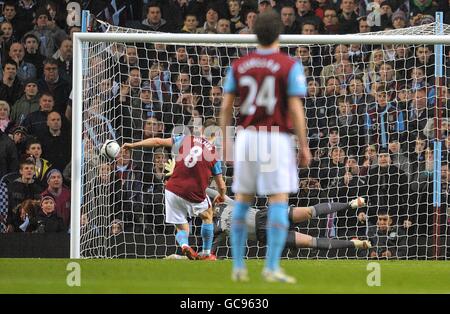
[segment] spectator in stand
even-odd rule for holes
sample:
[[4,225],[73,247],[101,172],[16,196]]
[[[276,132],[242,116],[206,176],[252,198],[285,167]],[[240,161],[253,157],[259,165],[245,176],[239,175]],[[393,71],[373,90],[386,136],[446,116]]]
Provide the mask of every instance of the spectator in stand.
[[0,100],[0,130],[4,132],[5,133],[9,133],[13,127],[14,126],[13,122],[10,118],[10,107],[8,103]]
[[368,192],[369,196],[368,209],[367,215],[369,216],[369,220],[374,216],[380,206],[388,206],[391,213],[396,216],[402,217],[402,223],[407,212],[408,188],[408,178],[406,174],[396,166],[392,164],[389,152],[387,148],[379,148],[378,159],[378,165],[369,169],[369,178],[368,182],[369,188]]
[[42,55],[48,58],[52,57],[55,52],[57,48],[57,44],[62,40],[64,36],[68,36],[64,32],[58,28],[53,29],[49,27],[49,20],[50,16],[48,12],[45,8],[40,8],[36,11],[35,26],[32,31],[26,34],[32,34],[38,38],[40,42],[39,50]]
[[47,187],[47,183],[46,178],[47,174],[52,168],[52,164],[47,160],[42,158],[42,146],[40,142],[35,137],[30,137],[26,143],[26,149],[25,153],[28,159],[29,159],[33,162],[35,166],[34,177],[37,183],[41,185],[44,189]]
[[413,0],[411,1],[410,2],[410,14],[411,16],[424,15],[429,15],[433,17],[435,16],[436,10],[436,3],[431,0]]
[[19,42],[16,42],[10,45],[9,56],[12,60],[16,62],[17,66],[17,76],[22,84],[26,81],[30,79],[36,79],[37,75],[37,71],[33,64],[29,63],[24,60],[25,53],[23,44]]
[[205,50],[200,53],[198,63],[198,67],[195,67],[195,74],[191,77],[191,82],[196,92],[204,97],[208,97],[209,90],[212,86],[216,86],[222,80],[220,69],[216,64],[215,59],[210,56]]
[[316,148],[323,139],[326,134],[327,118],[326,114],[327,110],[326,105],[326,100],[322,93],[322,89],[320,88],[320,84],[318,80],[310,79],[309,81],[308,79],[307,96],[305,99],[305,115],[307,123],[308,136],[311,149],[312,147]]
[[230,34],[231,32],[231,28],[230,20],[224,18],[220,18],[222,19],[219,19],[216,27],[216,30],[218,34]]
[[393,165],[397,167],[408,175],[409,175],[409,161],[408,154],[404,151],[404,147],[401,146],[401,144],[396,136],[391,136],[390,141],[388,147],[392,162]]
[[301,34],[304,35],[314,35],[318,34],[318,27],[314,22],[306,21],[301,25]]
[[15,146],[13,141],[9,137],[9,136],[0,129],[0,145],[1,149],[0,150],[0,178],[7,174],[18,171],[19,167],[18,157],[17,150]]
[[251,10],[247,12],[245,16],[245,27],[240,30],[239,33],[240,34],[253,34],[254,32],[254,25],[257,17],[257,13],[254,11]]
[[62,41],[58,50],[52,57],[57,61],[58,65],[58,72],[61,78],[69,83],[69,87],[72,86],[72,72],[73,66],[72,62],[73,52],[73,45],[71,39],[67,38]]
[[59,65],[57,61],[51,58],[49,58],[44,61],[44,74],[43,78],[38,81],[38,85],[40,93],[48,93],[52,95],[54,102],[54,106],[53,110],[58,111],[61,115],[65,115],[66,110],[69,96],[71,89],[68,82],[62,78],[59,74]]
[[45,6],[46,9],[49,14],[49,25],[52,29],[52,27],[57,27],[61,29],[66,29],[67,27],[67,13],[66,4],[64,3],[60,3],[59,1],[53,0],[51,1],[47,0]]
[[352,97],[352,103],[356,108],[358,115],[365,115],[367,112],[367,103],[372,103],[375,101],[371,97],[365,93],[364,88],[363,80],[360,76],[356,76],[350,81],[347,87],[347,95]]
[[139,58],[138,50],[137,46],[129,45],[125,49],[125,54],[119,58],[120,70],[121,75],[127,75],[131,69],[139,68],[141,77],[148,77],[148,63],[143,60],[143,58]]
[[161,105],[158,101],[153,98],[152,93],[153,95],[151,84],[149,81],[144,81],[141,89],[140,96],[142,112],[142,119],[144,120],[150,117],[157,116],[161,116],[162,114],[162,109]]
[[427,123],[428,119],[433,117],[433,110],[428,105],[427,91],[428,87],[421,87],[412,92],[412,99],[409,105],[408,112],[408,122],[407,126],[408,136],[408,142],[410,143],[419,136],[424,129]]
[[391,18],[392,24],[394,29],[399,29],[404,28],[407,26],[408,22],[406,16],[406,15],[402,10],[398,10],[392,14]]
[[283,24],[284,27],[283,34],[298,34],[299,32],[299,26],[296,21],[296,19],[294,7],[288,4],[284,4],[281,9],[281,20]]
[[15,102],[11,112],[11,119],[15,125],[22,125],[24,121],[28,114],[39,110],[39,105],[38,86],[36,80],[31,79],[24,82],[24,95]]
[[339,26],[340,34],[348,34],[357,33],[358,27],[358,19],[357,21],[358,16],[355,12],[356,7],[355,0],[342,0],[340,6],[341,12],[339,15]]
[[[393,225],[392,213],[390,215],[390,208],[382,207],[378,209],[376,225],[368,224],[367,234],[368,238],[372,245],[372,248],[368,250],[368,257],[373,258],[383,259],[402,258],[406,257],[407,251],[406,233],[404,228]],[[365,223],[366,216],[361,215],[360,223]],[[358,253],[361,258],[366,254],[365,250]]]
[[62,127],[62,121],[61,116],[57,111],[52,111],[47,116],[47,127],[46,131],[38,135],[38,138],[42,145],[43,157],[49,161],[54,167],[62,172],[70,160],[71,154],[71,140],[70,133],[67,129]]
[[13,130],[10,136],[14,143],[16,147],[17,151],[17,158],[19,158],[25,154],[26,152],[26,146],[28,138],[28,134],[26,128],[22,126],[18,126],[13,129]]
[[167,20],[162,18],[161,7],[157,2],[152,2],[147,6],[146,19],[142,20],[141,25],[142,29],[153,31],[162,32],[173,32],[174,28],[167,21]]
[[17,76],[17,65],[14,60],[8,59],[3,64],[3,77],[0,83],[0,100],[4,100],[10,104],[14,104],[16,100],[17,100],[22,96],[23,88]]
[[33,29],[33,23],[35,18],[35,14],[38,6],[37,1],[33,0],[19,0],[17,6],[17,13],[16,17],[17,23],[16,33],[18,38],[22,38],[25,33]]
[[241,29],[245,27],[246,26],[242,23],[241,10],[241,4],[239,0],[228,0],[228,8],[229,18],[231,22],[231,33],[238,33]]
[[1,60],[6,60],[8,56],[9,50],[10,47],[12,43],[16,41],[16,39],[13,33],[13,28],[11,23],[6,21],[0,24],[0,30],[3,34],[0,37],[0,52],[1,52],[0,56]]
[[315,25],[320,27],[323,23],[320,17],[316,16],[312,8],[311,0],[296,0],[295,4],[296,10],[296,21],[297,25],[302,25],[306,22],[314,23]]
[[364,136],[363,135],[364,129],[361,127],[363,123],[363,117],[358,115],[353,109],[351,103],[351,98],[348,96],[340,96],[337,100],[338,107],[338,111],[335,118],[335,124],[339,129],[340,137],[341,141],[341,145],[348,148],[348,152],[353,155],[358,153],[359,147],[363,145]]
[[190,73],[191,65],[194,61],[188,54],[187,50],[185,46],[175,46],[175,52],[171,58],[170,57],[169,68],[169,73],[174,74],[181,72]]
[[378,87],[375,99],[376,101],[368,111],[366,119],[366,128],[370,144],[378,143],[382,147],[387,148],[391,136],[395,136],[397,139],[406,129],[406,119],[405,112],[398,111],[394,103],[389,101],[390,96],[390,92],[386,90],[386,86],[382,85]]
[[384,50],[383,50],[379,48],[376,48],[372,50],[372,51],[369,58],[369,63],[368,68],[365,72],[363,78],[365,86],[366,92],[369,93],[375,93],[377,89],[373,90],[371,88],[373,83],[378,81],[378,74],[377,74],[381,65],[387,60]]
[[258,13],[260,14],[268,11],[273,9],[270,0],[258,0]]
[[34,172],[35,167],[34,163],[30,159],[25,159],[20,162],[19,171],[20,177],[8,185],[8,206],[7,229],[8,232],[12,232],[16,231],[18,218],[19,213],[17,211],[18,207],[17,206],[24,201],[29,199],[34,200],[40,200],[40,194],[43,189],[39,184],[35,182],[34,178],[35,170]]
[[14,211],[18,215],[14,216],[18,219],[11,224],[14,226],[14,232],[33,232],[36,226],[31,223],[35,221],[36,214],[39,208],[40,200],[27,199],[19,204]]
[[39,48],[39,40],[34,34],[28,33],[30,34],[25,35],[22,41],[23,41],[24,45],[25,51],[24,61],[33,64],[36,69],[37,77],[39,79],[43,76],[43,67],[44,67],[43,63],[46,58],[40,53]]
[[349,59],[348,46],[343,44],[338,44],[334,46],[333,55],[333,63],[328,65],[324,67],[323,68],[321,74],[322,82],[324,85],[329,77],[334,77],[336,74],[338,66],[341,65],[342,61],[344,60],[349,61]]
[[183,26],[181,30],[182,33],[189,33],[193,34],[197,32],[198,22],[197,16],[193,13],[187,13],[185,16]]
[[368,23],[367,21],[367,17],[366,17],[363,16],[358,18],[358,27],[359,33],[366,33],[371,31],[371,27]]
[[205,22],[201,27],[197,28],[197,33],[206,34],[210,32],[216,32],[216,29],[219,18],[219,12],[215,5],[208,5],[206,12],[206,17]]
[[47,174],[47,178],[48,188],[41,194],[43,195],[48,194],[53,196],[55,200],[55,210],[57,215],[63,219],[64,224],[66,228],[70,228],[70,223],[71,207],[70,209],[71,201],[71,195],[70,190],[63,185],[63,180],[62,173],[57,169],[53,169]]
[[52,95],[44,91],[39,98],[39,110],[29,113],[23,121],[23,126],[27,128],[28,133],[35,136],[43,133],[46,131],[47,117],[49,112],[53,111],[54,107],[54,100]]
[[54,196],[50,194],[43,194],[40,199],[40,209],[36,216],[36,220],[30,224],[35,225],[35,231],[33,231],[37,233],[60,232],[66,232],[67,228],[64,223],[63,219],[57,215],[55,208],[56,202]]
[[[339,179],[343,177],[346,171],[345,168],[345,161],[346,155],[343,149],[338,146],[334,146],[329,149],[329,152],[327,157],[321,165],[319,173],[320,182],[321,188],[325,190],[328,198],[333,198],[337,197],[338,193],[339,184]],[[331,133],[335,131],[330,131]]]
[[204,99],[202,106],[199,106],[199,112],[205,119],[214,117],[218,118],[222,101],[222,94],[223,96],[222,88],[219,86],[212,86],[212,87],[209,92],[209,96],[202,99]]
[[2,16],[0,16],[0,23],[5,22],[5,21],[11,23],[13,26],[15,30],[17,25],[17,20],[15,19],[16,13],[16,9],[15,5],[13,1],[7,0],[3,5]]
[[123,217],[119,217],[125,224],[125,231],[134,231],[134,224],[139,217],[138,213],[141,212],[141,207],[143,206],[142,199],[142,176],[143,172],[139,170],[136,163],[131,158],[131,152],[128,150],[122,150],[120,154],[116,158],[115,168],[114,172],[115,178],[114,182],[115,200],[115,209],[120,210]]
[[[340,28],[339,21],[336,9],[332,7],[328,7],[324,9],[323,24],[323,34],[338,34]],[[298,0],[301,1],[306,1],[304,0]]]

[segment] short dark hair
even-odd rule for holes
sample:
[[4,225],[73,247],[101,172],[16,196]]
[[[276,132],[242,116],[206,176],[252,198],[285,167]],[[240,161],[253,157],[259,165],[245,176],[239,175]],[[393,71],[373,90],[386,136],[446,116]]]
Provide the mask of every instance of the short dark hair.
[[52,97],[52,98],[54,102],[54,98],[53,94],[49,93],[51,92],[45,91],[41,93],[40,94],[38,100],[39,98],[39,102],[44,96],[47,97]]
[[58,64],[57,60],[56,60],[52,58],[46,58],[43,62],[43,64],[44,66],[48,64],[54,65],[58,66]]
[[24,166],[28,165],[35,166],[35,163],[31,160],[33,159],[28,158],[25,158],[21,159],[21,160],[19,164],[19,169],[23,169]]
[[31,146],[31,145],[36,144],[38,144],[42,146],[41,142],[35,137],[30,137],[26,143],[26,150],[29,150]]
[[22,42],[22,43],[26,44],[25,43],[28,38],[32,38],[36,40],[38,43],[39,45],[39,40],[36,35],[32,34],[33,33],[29,33],[27,34],[23,37]]
[[263,46],[269,46],[275,42],[278,38],[281,32],[283,26],[280,17],[274,10],[269,10],[271,11],[259,14],[256,20],[254,28],[254,32],[257,36],[259,44]]
[[2,68],[4,70],[7,64],[14,65],[16,68],[17,70],[18,66],[17,63],[12,59],[11,58],[7,58],[5,62],[3,63]]
[[162,10],[161,11],[161,6],[157,1],[153,1],[149,3],[146,8],[146,12],[148,13],[150,8],[154,7],[158,7],[160,10],[161,12]]

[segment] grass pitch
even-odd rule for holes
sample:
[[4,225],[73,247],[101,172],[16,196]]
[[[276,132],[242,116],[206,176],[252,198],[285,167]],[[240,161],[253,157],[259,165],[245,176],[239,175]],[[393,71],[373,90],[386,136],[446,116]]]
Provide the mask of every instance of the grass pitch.
[[316,293],[450,293],[450,262],[440,261],[379,261],[381,274],[381,286],[368,287],[366,279],[370,272],[367,268],[369,261],[339,260],[286,260],[282,262],[283,269],[298,279],[298,283],[294,285],[266,283],[262,281],[260,274],[264,264],[263,260],[247,260],[251,281],[247,283],[235,283],[230,280],[231,260],[209,261],[165,260],[146,259],[134,260],[76,260],[81,266],[81,287],[68,287],[66,279],[70,272],[66,270],[68,263],[73,261],[66,259],[0,259],[0,294],[7,293],[134,293],[183,294],[187,293],[200,294],[245,294],[280,293],[293,294]]

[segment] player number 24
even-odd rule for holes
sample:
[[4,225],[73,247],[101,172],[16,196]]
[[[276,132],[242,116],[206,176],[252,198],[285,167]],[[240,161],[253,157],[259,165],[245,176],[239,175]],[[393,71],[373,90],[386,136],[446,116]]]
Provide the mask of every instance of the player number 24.
[[247,96],[242,103],[241,108],[241,113],[245,115],[251,115],[255,113],[257,107],[265,107],[266,113],[270,115],[273,114],[275,105],[277,101],[275,94],[275,76],[267,76],[263,81],[259,87],[257,82],[254,78],[250,76],[242,76],[239,80],[239,85],[248,87],[248,91]]

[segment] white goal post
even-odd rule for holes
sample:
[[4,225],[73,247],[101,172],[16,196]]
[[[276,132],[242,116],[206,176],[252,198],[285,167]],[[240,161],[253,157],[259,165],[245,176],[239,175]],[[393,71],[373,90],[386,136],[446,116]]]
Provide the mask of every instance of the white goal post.
[[[93,257],[164,257],[155,251],[147,252],[131,255],[122,252],[122,245],[126,248],[127,244],[111,244],[111,241],[119,241],[108,236],[113,217],[108,217],[108,211],[111,207],[110,194],[115,192],[110,185],[106,186],[93,176],[105,175],[100,168],[95,173],[89,173],[93,164],[88,159],[93,144],[85,138],[90,136],[86,122],[88,118],[87,107],[95,103],[99,109],[93,114],[98,120],[99,115],[116,109],[98,104],[105,99],[105,103],[117,106],[108,96],[96,97],[102,93],[108,94],[117,93],[121,85],[112,78],[122,74],[114,72],[120,68],[119,57],[114,55],[117,42],[124,46],[131,45],[161,44],[190,46],[255,47],[256,37],[252,35],[186,34],[142,33],[132,33],[108,32],[106,33],[75,33],[73,45],[74,65],[72,119],[72,180],[71,241],[70,252],[71,258]],[[394,45],[417,46],[439,45],[450,46],[450,35],[414,34],[404,30],[406,34],[398,34],[388,31],[381,34],[335,35],[281,35],[280,40],[281,47],[293,47],[306,46],[311,48],[323,45],[333,47],[339,44],[350,45],[390,46]],[[100,123],[103,127],[97,141],[107,139],[101,132],[110,132],[108,125],[114,125],[111,120],[124,118],[117,113],[108,121]],[[446,258],[444,252],[448,247],[448,240],[443,240],[447,244],[427,242],[423,245],[441,248],[438,258]],[[108,60],[103,67],[90,66],[96,56],[109,55]],[[429,88],[434,88],[436,100],[442,97],[439,79],[434,78]],[[440,122],[431,126],[427,125],[431,132],[441,132],[440,115],[434,115],[433,119]],[[359,69],[361,77],[367,77],[368,62],[363,61],[364,65]],[[433,258],[425,253],[415,253],[405,258]],[[105,79],[110,79],[110,85],[106,91],[98,87]],[[441,163],[441,156],[436,154],[437,148],[433,150],[435,166]],[[94,209],[96,217],[83,217],[86,221],[81,222],[83,214]],[[435,204],[440,205],[436,195],[426,186],[426,191],[433,197]],[[319,83],[326,77],[314,77],[320,89],[324,88],[324,84]],[[330,173],[333,167],[329,165],[327,174],[331,182],[333,178]],[[332,129],[339,126],[328,124],[329,116],[327,116],[327,129]],[[293,257],[310,257],[309,253],[305,255],[295,253]],[[385,205],[372,204],[377,211]],[[142,235],[130,233],[130,237],[137,239]],[[359,117],[365,122],[366,114],[361,113]],[[405,136],[406,141],[412,142],[416,140]],[[396,60],[384,60],[385,63],[394,63]],[[158,235],[153,230],[151,235],[157,239]],[[157,241],[152,238],[152,245],[159,245]],[[431,147],[433,142],[431,134],[429,140]],[[343,179],[341,175],[336,175],[337,180]],[[427,218],[432,219],[433,213],[429,213]],[[428,199],[426,206],[432,207]],[[393,109],[398,115],[401,110]],[[101,74],[103,78],[93,78]],[[336,113],[335,121],[340,120]],[[440,174],[436,174],[436,178],[440,179]],[[168,255],[173,250],[166,250]],[[445,34],[450,33],[446,27]],[[437,107],[439,99],[434,103]],[[363,158],[363,154],[356,157]],[[343,257],[348,258],[345,252]],[[408,114],[407,108],[404,114]],[[85,192],[88,188],[90,193]],[[410,70],[405,68],[405,72]],[[334,201],[330,196],[330,201]]]

